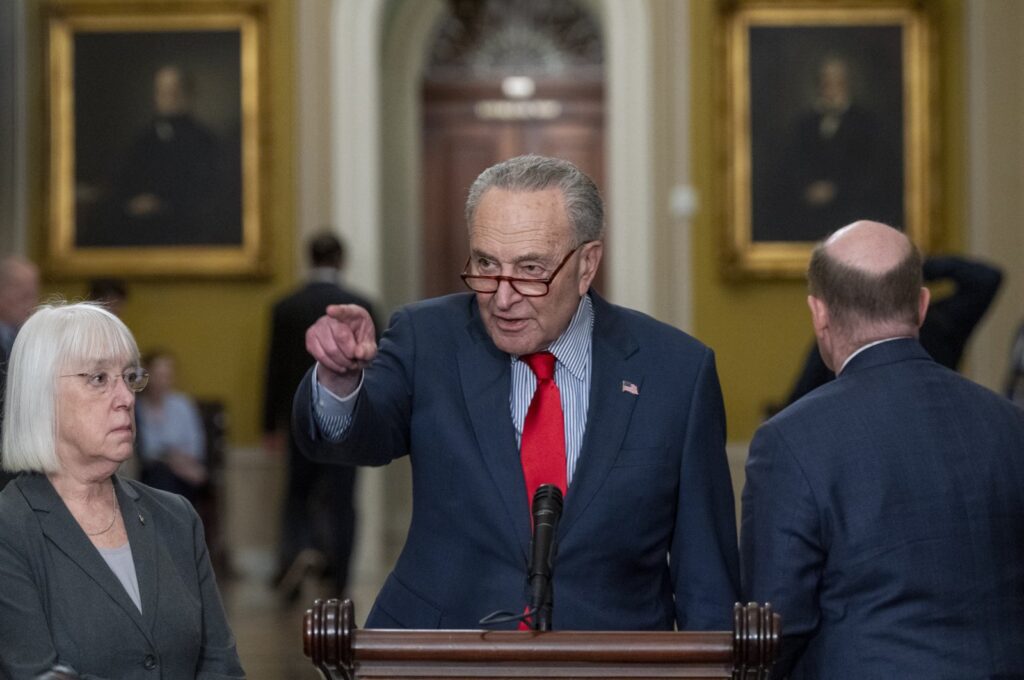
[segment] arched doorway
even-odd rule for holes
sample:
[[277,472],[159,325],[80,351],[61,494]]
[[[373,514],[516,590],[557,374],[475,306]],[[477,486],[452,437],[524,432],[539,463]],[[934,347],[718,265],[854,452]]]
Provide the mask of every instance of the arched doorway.
[[422,185],[423,209],[422,289],[424,296],[436,296],[465,289],[458,277],[468,254],[463,207],[468,187],[480,172],[496,162],[528,152],[570,159],[604,188],[604,77],[602,44],[598,22],[585,8],[569,0],[553,4],[545,0],[469,0],[450,2],[437,26],[423,78]]

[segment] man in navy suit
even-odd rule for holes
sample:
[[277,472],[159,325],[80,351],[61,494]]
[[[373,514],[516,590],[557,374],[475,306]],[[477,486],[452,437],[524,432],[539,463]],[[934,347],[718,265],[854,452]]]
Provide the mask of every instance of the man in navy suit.
[[463,277],[476,294],[462,293],[410,305],[397,312],[377,348],[371,318],[357,307],[333,306],[307,332],[307,347],[318,362],[295,394],[295,437],[306,454],[318,460],[354,465],[381,465],[408,454],[412,463],[414,504],[408,539],[367,620],[368,627],[480,628],[480,620],[496,610],[524,611],[531,536],[530,500],[520,459],[526,413],[537,381],[521,357],[547,349],[555,355],[555,379],[564,413],[565,507],[558,529],[553,575],[553,629],[730,629],[739,578],[733,500],[724,447],[725,426],[722,399],[712,352],[690,336],[637,312],[616,307],[589,290],[603,254],[603,205],[594,183],[569,162],[525,155],[486,169],[471,187],[466,209],[471,253]]
[[916,339],[930,296],[922,285],[921,255],[901,232],[876,222],[858,222],[840,230],[814,251],[809,268],[809,305],[821,356],[839,376],[765,422],[755,435],[748,458],[741,538],[745,595],[754,600],[771,602],[784,621],[782,652],[773,677],[840,680],[847,678],[1024,678],[1024,411],[934,361]]

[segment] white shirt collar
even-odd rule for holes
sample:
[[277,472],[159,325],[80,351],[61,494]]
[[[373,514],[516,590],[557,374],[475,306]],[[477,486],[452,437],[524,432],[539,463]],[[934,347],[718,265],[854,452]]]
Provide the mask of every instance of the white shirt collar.
[[838,376],[846,367],[853,358],[864,351],[877,345],[895,340],[911,338],[913,336],[894,336],[892,337],[886,338],[874,341],[862,346],[852,353],[843,363],[836,375]]

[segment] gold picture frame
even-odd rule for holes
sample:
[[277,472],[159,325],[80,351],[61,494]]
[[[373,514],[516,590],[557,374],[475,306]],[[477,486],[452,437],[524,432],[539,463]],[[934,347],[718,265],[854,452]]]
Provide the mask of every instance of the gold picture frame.
[[902,228],[923,249],[929,246],[937,108],[932,87],[936,62],[933,25],[923,4],[912,0],[823,2],[800,1],[774,2],[756,1],[722,3],[725,61],[725,118],[723,146],[726,154],[724,273],[733,278],[802,278],[814,244],[836,228],[858,219],[875,219]]
[[268,273],[264,196],[266,185],[266,6],[261,2],[133,2],[45,4],[48,124],[46,265],[52,276],[229,277],[264,275]]

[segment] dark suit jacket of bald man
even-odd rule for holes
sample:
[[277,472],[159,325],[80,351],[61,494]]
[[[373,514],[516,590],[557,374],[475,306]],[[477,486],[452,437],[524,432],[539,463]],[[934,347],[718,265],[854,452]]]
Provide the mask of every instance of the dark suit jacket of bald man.
[[783,619],[783,657],[776,676],[797,679],[965,678],[1010,680],[1024,678],[1024,413],[1007,400],[936,363],[915,339],[897,339],[874,346],[853,357],[838,377],[766,421],[754,437],[748,459],[741,534],[745,596],[758,602],[770,601]]
[[[592,293],[594,317],[591,389],[585,436],[557,534],[552,625],[554,629],[731,629],[738,571],[733,494],[724,448],[725,426],[723,404],[712,352],[690,336],[637,312],[613,306]],[[473,294],[458,294],[410,305],[395,314],[371,367],[366,370],[351,429],[339,444],[323,441],[315,427],[310,402],[310,374],[296,391],[294,435],[305,453],[318,460],[360,465],[381,465],[408,454],[412,464],[414,508],[407,541],[366,622],[369,627],[476,629],[480,619],[497,610],[520,612],[526,603],[531,520],[510,407],[511,360],[487,335]]]

